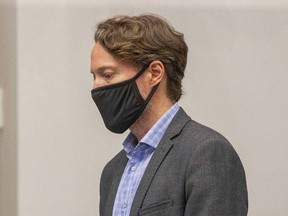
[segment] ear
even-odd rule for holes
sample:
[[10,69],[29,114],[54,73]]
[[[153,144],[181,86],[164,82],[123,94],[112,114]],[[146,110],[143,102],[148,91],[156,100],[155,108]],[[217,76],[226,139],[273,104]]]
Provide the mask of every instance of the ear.
[[150,73],[149,76],[149,84],[152,86],[154,86],[161,82],[163,80],[165,72],[165,68],[162,62],[158,60],[154,60],[156,61],[151,62],[148,69]]

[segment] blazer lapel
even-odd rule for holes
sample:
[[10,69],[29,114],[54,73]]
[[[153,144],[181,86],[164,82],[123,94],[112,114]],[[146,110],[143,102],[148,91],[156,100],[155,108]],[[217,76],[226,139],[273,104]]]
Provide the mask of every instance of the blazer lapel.
[[125,153],[122,154],[124,155],[122,158],[118,166],[115,170],[115,175],[109,192],[106,193],[109,193],[106,204],[105,208],[105,212],[104,215],[113,215],[113,208],[115,199],[120,181],[125,168],[128,160],[125,154]]
[[173,143],[171,140],[179,134],[185,125],[190,119],[190,117],[186,114],[182,108],[180,108],[167,129],[163,137],[155,151],[150,161],[142,178],[134,199],[131,210],[130,215],[138,215],[138,213],[141,207],[146,194],[153,179],[156,173],[165,157],[169,152],[173,145]]

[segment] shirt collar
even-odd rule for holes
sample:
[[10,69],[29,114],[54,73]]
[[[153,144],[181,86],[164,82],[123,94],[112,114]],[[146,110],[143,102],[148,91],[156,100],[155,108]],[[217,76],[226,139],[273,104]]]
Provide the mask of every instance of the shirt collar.
[[124,141],[123,145],[124,149],[126,152],[128,154],[135,150],[136,148],[142,144],[145,144],[155,149],[158,145],[164,134],[167,128],[175,115],[179,109],[179,106],[177,102],[155,123],[152,127],[140,141],[139,144],[135,135],[130,132],[126,139]]

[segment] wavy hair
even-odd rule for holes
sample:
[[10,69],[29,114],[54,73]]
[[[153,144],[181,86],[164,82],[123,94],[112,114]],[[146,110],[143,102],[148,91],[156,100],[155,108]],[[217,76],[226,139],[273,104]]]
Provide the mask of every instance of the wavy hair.
[[142,65],[148,64],[155,60],[161,61],[164,65],[167,76],[167,94],[170,99],[175,102],[179,100],[182,94],[182,81],[187,62],[187,56],[188,48],[184,40],[184,35],[176,30],[163,18],[157,15],[152,15],[131,16],[116,16],[98,24],[97,29],[94,36],[95,42],[99,42],[109,53],[118,59],[128,61],[138,68],[144,67]]

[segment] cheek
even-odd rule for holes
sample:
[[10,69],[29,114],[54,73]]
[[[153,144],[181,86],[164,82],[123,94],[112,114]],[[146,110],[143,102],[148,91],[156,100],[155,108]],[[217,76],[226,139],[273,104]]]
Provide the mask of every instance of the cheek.
[[142,99],[146,99],[149,94],[151,90],[150,86],[148,85],[148,81],[144,79],[140,76],[136,81],[137,86],[141,95],[144,98]]

